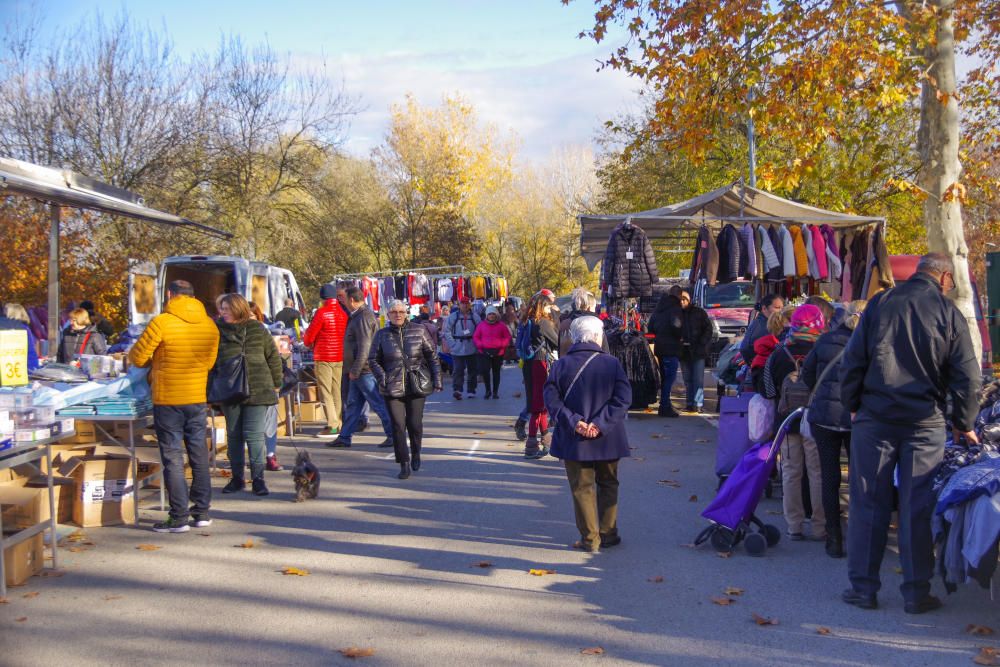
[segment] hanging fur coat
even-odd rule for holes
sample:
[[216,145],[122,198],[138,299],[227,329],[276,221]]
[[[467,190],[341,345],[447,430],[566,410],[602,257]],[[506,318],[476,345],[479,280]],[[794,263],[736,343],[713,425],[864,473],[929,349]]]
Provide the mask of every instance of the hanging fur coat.
[[602,267],[602,280],[613,298],[652,296],[652,284],[658,282],[658,271],[652,246],[644,231],[634,224],[627,226],[622,222],[611,234]]

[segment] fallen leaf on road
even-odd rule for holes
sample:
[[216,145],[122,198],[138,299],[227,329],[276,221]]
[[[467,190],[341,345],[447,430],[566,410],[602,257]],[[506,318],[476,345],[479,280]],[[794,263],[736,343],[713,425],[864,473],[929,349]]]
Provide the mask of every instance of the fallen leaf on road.
[[698,443],[702,444],[706,444],[710,441],[707,439],[696,439],[695,442]]
[[680,488],[681,485],[678,481],[669,479],[664,479],[659,481],[656,483],[663,485],[668,486],[672,488]]
[[829,628],[825,627],[818,627],[816,630],[817,634],[824,635],[829,635],[831,634],[831,630]]
[[650,437],[653,439],[660,439],[662,436],[659,434],[652,434]]
[[661,576],[656,576],[648,579],[649,582],[654,583],[663,583],[665,577]]
[[0,604],[8,604],[9,602],[7,598],[5,597],[0,597]]
[[484,431],[475,431],[471,433],[475,435],[484,435],[487,433]]
[[527,572],[531,575],[536,576],[541,576],[553,574],[557,574],[555,570],[547,569],[531,569]]
[[33,592],[29,592],[22,595],[23,598],[28,599],[34,598],[38,597],[39,593],[39,592],[35,591]]
[[727,597],[712,597],[711,600],[714,603],[721,606],[728,606],[734,603],[735,601],[734,599]]
[[966,627],[965,632],[972,635],[988,636],[994,634],[994,630],[990,627],[971,624]]
[[655,411],[651,408],[648,407],[644,409],[644,413],[649,414],[651,414]]
[[218,469],[216,472],[217,477],[224,478],[232,478],[232,471],[225,469]]
[[66,572],[51,570],[42,570],[38,576],[45,578],[55,578],[62,577]]
[[205,537],[210,537],[213,535],[209,533],[199,533],[200,536]]
[[592,647],[586,648],[581,650],[581,654],[586,655],[602,655],[606,651],[601,647]]
[[720,558],[727,559],[731,558],[732,554],[732,552],[717,552],[716,555]]
[[87,539],[86,535],[80,531],[75,531],[66,537],[65,540],[69,542],[82,542]]
[[689,498],[689,502],[697,502],[698,500],[698,496],[696,495],[691,495]]
[[242,544],[234,545],[234,547],[239,548],[250,549],[256,546],[252,539],[249,539]]
[[136,550],[147,551],[153,551],[162,549],[162,547],[157,545],[149,544],[140,544],[136,546]]
[[752,617],[755,623],[760,626],[776,625],[780,624],[776,618],[770,618],[764,617],[754,613]]
[[80,547],[70,547],[66,550],[72,553],[77,553],[81,552],[86,551],[84,548]]
[[344,657],[353,658],[369,657],[375,654],[375,649],[370,647],[366,648],[361,648],[352,646],[352,647],[341,649],[339,651]]
[[108,601],[110,601],[122,599],[123,596],[119,595],[107,595],[103,597],[103,600]]
[[744,593],[744,589],[739,588],[735,587],[727,587],[724,592],[725,595],[730,596],[739,596]]
[[494,563],[487,561],[480,561],[478,562],[473,564],[472,567],[487,568],[492,567]]
[[24,622],[28,620],[28,617],[24,616],[26,617],[19,617],[15,619],[17,623],[18,622]]
[[1000,649],[993,647],[980,647],[980,653],[973,658],[973,662],[979,665],[996,666],[1000,665]]
[[281,570],[282,574],[286,575],[297,576],[307,576],[311,573],[307,570],[294,567],[286,567]]

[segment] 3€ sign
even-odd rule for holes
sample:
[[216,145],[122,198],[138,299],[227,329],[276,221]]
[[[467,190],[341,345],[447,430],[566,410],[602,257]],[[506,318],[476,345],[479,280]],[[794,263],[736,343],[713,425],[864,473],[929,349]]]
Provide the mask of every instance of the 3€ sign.
[[28,336],[26,330],[0,330],[0,386],[22,386],[28,384],[28,370],[27,366],[28,350]]

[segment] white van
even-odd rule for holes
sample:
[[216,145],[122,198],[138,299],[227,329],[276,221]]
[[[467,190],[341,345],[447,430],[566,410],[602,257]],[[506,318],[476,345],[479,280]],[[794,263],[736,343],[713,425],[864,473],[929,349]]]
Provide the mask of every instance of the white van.
[[308,322],[309,314],[292,271],[261,262],[251,261],[238,257],[189,255],[169,257],[158,268],[151,262],[132,262],[129,271],[129,300],[130,324],[144,325],[160,312],[165,301],[167,287],[173,280],[185,280],[193,284],[195,295],[204,305],[210,317],[217,317],[215,298],[225,293],[237,293],[257,304],[268,318],[273,320],[276,314],[284,308],[285,298],[293,299],[304,323]]

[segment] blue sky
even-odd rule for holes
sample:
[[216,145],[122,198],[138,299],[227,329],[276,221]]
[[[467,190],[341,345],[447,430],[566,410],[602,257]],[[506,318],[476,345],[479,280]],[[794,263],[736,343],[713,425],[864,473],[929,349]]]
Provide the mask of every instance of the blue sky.
[[[346,148],[363,155],[380,142],[386,131],[390,105],[412,92],[423,105],[437,104],[445,94],[460,93],[475,105],[480,117],[520,136],[523,157],[541,159],[564,146],[590,145],[601,122],[636,106],[637,83],[614,71],[596,72],[596,61],[611,47],[576,38],[579,32],[592,24],[593,0],[577,0],[567,7],[557,0],[492,0],[330,1],[183,0],[155,1],[46,0],[36,4],[43,12],[45,35],[73,28],[99,11],[109,18],[124,8],[132,18],[154,28],[165,27],[180,54],[214,50],[223,34],[238,34],[251,44],[266,41],[278,52],[301,64],[325,61],[331,77],[346,82],[347,93],[359,96],[364,110],[353,120]],[[0,0],[0,7],[27,6],[26,0]]]

